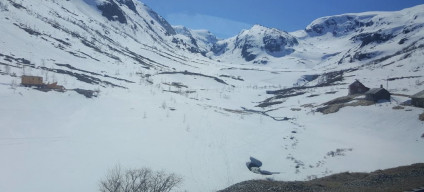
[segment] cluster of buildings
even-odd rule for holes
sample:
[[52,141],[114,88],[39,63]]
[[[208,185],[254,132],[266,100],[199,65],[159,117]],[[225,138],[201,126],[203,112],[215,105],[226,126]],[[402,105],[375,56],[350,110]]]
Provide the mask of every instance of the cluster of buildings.
[[[384,89],[382,85],[381,84],[380,88],[375,88],[371,89],[367,87],[357,80],[356,81],[349,85],[349,95],[362,94],[364,94],[366,100],[377,102],[381,100],[385,100],[390,101],[391,97],[391,93],[385,89]],[[423,107],[424,109],[424,91],[422,91],[410,96],[412,105],[418,107]]]
[[[349,85],[349,95],[364,94],[366,100],[377,102],[382,100],[391,101],[391,94],[388,90],[384,89],[382,85],[378,88],[374,88],[370,89],[357,80]],[[24,86],[34,86],[40,88],[55,90],[66,90],[63,86],[56,84],[58,83],[45,84],[42,77],[36,76],[25,76],[25,75],[21,77],[21,84]],[[410,95],[412,105],[418,107],[424,107],[424,90],[417,93],[411,96]]]
[[43,77],[35,76],[29,76],[23,75],[21,78],[21,85],[28,87],[34,86],[40,88],[46,89],[63,91],[65,90],[64,86],[58,85],[57,82],[49,84],[45,84],[43,81]]

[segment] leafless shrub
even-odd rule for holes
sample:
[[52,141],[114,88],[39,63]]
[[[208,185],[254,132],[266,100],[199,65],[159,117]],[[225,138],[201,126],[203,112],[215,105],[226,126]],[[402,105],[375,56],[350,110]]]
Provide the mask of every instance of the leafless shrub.
[[419,120],[424,121],[424,111],[423,113],[419,115]]
[[100,192],[168,192],[177,187],[182,182],[181,178],[174,174],[169,174],[162,171],[158,172],[155,172],[147,168],[122,170],[120,166],[117,166],[113,169],[109,170],[109,171],[104,179],[100,181]]

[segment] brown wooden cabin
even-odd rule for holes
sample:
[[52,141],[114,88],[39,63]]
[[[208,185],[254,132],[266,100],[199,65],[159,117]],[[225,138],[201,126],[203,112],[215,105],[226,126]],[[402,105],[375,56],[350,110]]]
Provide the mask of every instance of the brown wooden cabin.
[[40,86],[38,87],[44,86],[43,81],[43,77],[35,76],[25,76],[25,75],[21,77],[21,84],[24,86]]
[[355,80],[355,82],[353,82],[353,83],[349,85],[349,91],[348,95],[363,94],[370,90],[371,89],[367,87],[360,82],[358,81],[360,80]]
[[414,106],[419,107],[423,107],[424,109],[424,90],[422,91],[417,93],[411,96],[411,104]]

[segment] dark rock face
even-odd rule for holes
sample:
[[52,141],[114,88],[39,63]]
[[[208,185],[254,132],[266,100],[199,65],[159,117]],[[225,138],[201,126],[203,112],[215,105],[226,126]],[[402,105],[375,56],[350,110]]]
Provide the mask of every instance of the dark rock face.
[[369,44],[374,43],[383,43],[393,38],[394,36],[391,34],[386,34],[375,32],[377,33],[364,33],[354,36],[351,40],[355,41],[353,42],[361,41],[361,47],[363,47]]
[[362,27],[368,27],[373,25],[375,23],[372,21],[361,21],[360,19],[353,16],[346,15],[342,15],[340,16],[335,16],[326,18],[321,22],[314,24],[313,24],[306,29],[306,32],[313,36],[316,35],[323,35],[330,32],[331,33],[335,36],[340,36],[345,35],[345,34],[356,30]]
[[[166,31],[166,35],[175,35],[177,34],[174,29],[165,19],[149,8],[148,7],[148,12],[150,16],[158,22]],[[152,24],[154,24],[153,22]]]
[[173,43],[177,44],[177,47],[184,48],[185,48],[192,53],[202,53],[200,54],[205,55],[206,53],[199,50],[197,43],[197,42],[194,38],[190,36],[190,42],[191,42],[193,46],[191,46],[182,40],[183,39],[173,38],[172,41]]
[[215,55],[219,55],[223,54],[228,46],[228,43],[224,43],[222,44],[214,44],[211,49],[211,50]]
[[256,60],[257,55],[256,55],[249,51],[249,48],[252,48],[253,46],[249,44],[244,44],[242,47],[242,49],[241,54],[244,59],[249,62],[250,61],[254,60],[255,58]]
[[108,20],[113,21],[118,21],[121,23],[126,24],[127,22],[127,20],[122,9],[120,8],[118,4],[116,4],[113,0],[109,0],[108,2],[98,5],[97,4],[98,9],[102,11],[102,16],[106,17]]
[[137,9],[136,11],[136,7],[133,1],[131,0],[118,0],[119,3],[125,5],[131,10],[138,14]]
[[282,51],[282,48],[283,50],[286,45],[291,46],[298,45],[298,41],[295,38],[291,39],[286,38],[282,36],[277,37],[279,38],[274,38],[271,36],[266,36],[263,38],[263,42],[265,46],[265,50],[272,53]]
[[424,27],[424,24],[414,24],[412,25],[407,26],[403,29],[402,33],[407,34],[414,31],[419,30]]

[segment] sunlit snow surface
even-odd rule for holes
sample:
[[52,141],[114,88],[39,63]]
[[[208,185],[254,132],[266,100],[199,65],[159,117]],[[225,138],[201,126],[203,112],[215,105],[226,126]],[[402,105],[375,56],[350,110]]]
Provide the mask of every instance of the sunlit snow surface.
[[[28,60],[36,66],[22,68],[18,62],[0,57],[0,62],[14,66],[9,69],[0,65],[0,191],[17,192],[37,191],[52,192],[97,191],[99,182],[115,164],[127,168],[147,167],[180,175],[185,180],[177,191],[215,191],[239,182],[252,179],[301,180],[347,171],[370,171],[420,162],[424,162],[424,139],[420,138],[424,131],[424,123],[417,118],[424,110],[408,106],[398,111],[391,108],[405,101],[407,97],[393,96],[391,101],[368,106],[346,107],[336,113],[325,115],[313,111],[323,103],[346,94],[348,85],[358,79],[368,87],[379,87],[389,77],[401,77],[422,76],[424,55],[422,51],[413,52],[410,57],[395,56],[377,65],[366,65],[369,61],[344,62],[341,66],[337,64],[341,57],[360,45],[351,41],[352,33],[338,38],[332,35],[310,36],[303,31],[289,33],[300,40],[293,53],[284,57],[269,57],[268,65],[257,65],[244,61],[239,55],[227,53],[220,58],[210,56],[213,60],[175,48],[170,42],[173,37],[164,35],[165,29],[157,24],[148,28],[146,23],[136,19],[145,18],[148,24],[153,19],[147,12],[148,8],[137,3],[139,15],[133,14],[126,8],[122,8],[134,22],[140,23],[137,29],[104,19],[94,7],[86,5],[83,0],[57,3],[50,1],[22,1],[27,10],[17,9],[11,5],[0,14],[0,54]],[[339,85],[309,89],[306,94],[283,99],[283,103],[265,108],[255,107],[262,101],[270,97],[265,91],[292,87],[303,76],[362,66],[356,71],[347,73]],[[151,60],[141,59],[154,66],[148,69],[126,54],[114,51],[107,47],[110,41],[100,38],[95,42],[104,52],[114,54],[121,58],[119,62],[84,45],[79,39],[44,22],[37,14],[60,23],[89,41],[98,32],[116,40],[114,48],[131,50]],[[67,88],[100,89],[99,97],[89,99],[73,91],[63,92],[44,92],[20,86],[20,75],[41,75],[49,82],[56,81]],[[372,13],[388,18],[391,27],[372,26],[368,32],[376,31],[379,27],[401,33],[401,29],[392,26],[404,25],[405,19],[411,25],[422,22],[422,5],[411,9],[393,13]],[[103,84],[88,84],[68,75],[44,71],[41,67],[71,70],[56,64],[70,64],[78,69],[109,76],[91,75],[97,78],[122,86],[126,89]],[[377,50],[386,55],[393,54],[415,41],[422,45],[423,30],[409,33],[409,41],[403,45],[398,44],[401,36],[380,45],[365,46],[361,51]],[[423,89],[424,76],[389,81],[390,92],[411,95]],[[245,167],[251,156],[263,161],[261,169],[282,173],[270,176],[255,175]],[[227,85],[208,77],[178,74],[160,74],[165,71],[186,71],[223,79]],[[30,35],[13,23],[29,27],[47,35],[39,36]],[[50,39],[48,35],[65,40],[72,45],[63,49],[56,48],[60,42]],[[59,18],[52,11],[73,21],[83,20],[77,25]],[[179,88],[167,85],[176,81],[188,87]],[[279,118],[288,117],[289,121],[275,121],[271,117]],[[266,111],[268,116],[250,111]],[[72,56],[68,51],[78,53],[81,57]],[[114,79],[107,76],[124,79],[135,83]],[[90,26],[88,31],[82,29],[84,25]],[[304,104],[313,104],[313,108],[305,107]],[[318,79],[307,84],[316,85]],[[360,19],[371,19],[360,14]],[[15,73],[17,77],[6,74],[7,69],[9,74]],[[0,0],[6,5],[10,1]],[[91,58],[79,52],[87,53]]]

